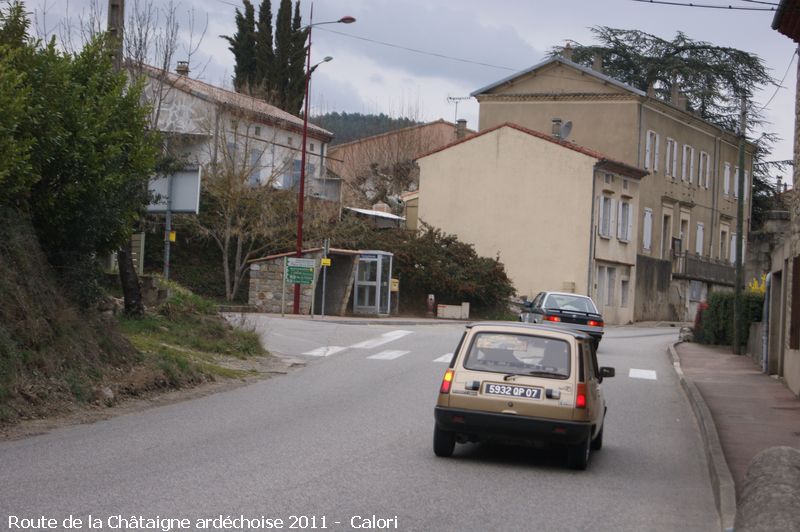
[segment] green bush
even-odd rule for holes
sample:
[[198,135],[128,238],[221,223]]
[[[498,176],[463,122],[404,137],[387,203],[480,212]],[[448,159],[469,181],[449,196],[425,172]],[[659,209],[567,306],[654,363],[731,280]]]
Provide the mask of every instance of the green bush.
[[[702,327],[701,331],[697,338],[700,343],[716,345],[728,345],[733,346],[734,340],[734,292],[718,292],[710,294],[708,302],[708,308],[703,311],[701,319]],[[750,323],[761,321],[764,295],[747,292],[742,294],[742,321],[739,333],[740,346],[746,345],[749,335]]]

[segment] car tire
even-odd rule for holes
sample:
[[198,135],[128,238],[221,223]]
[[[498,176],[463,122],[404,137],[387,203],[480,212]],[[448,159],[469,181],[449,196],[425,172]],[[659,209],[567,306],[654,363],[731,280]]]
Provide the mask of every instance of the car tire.
[[456,442],[455,433],[441,429],[437,426],[434,427],[433,446],[435,455],[439,457],[448,457],[452,456]]
[[591,442],[591,450],[598,450],[602,449],[603,441],[603,433],[604,427],[603,426],[595,437]]
[[583,442],[579,444],[568,447],[568,464],[571,469],[580,470],[585,470],[588,466],[591,444],[591,437],[587,436]]

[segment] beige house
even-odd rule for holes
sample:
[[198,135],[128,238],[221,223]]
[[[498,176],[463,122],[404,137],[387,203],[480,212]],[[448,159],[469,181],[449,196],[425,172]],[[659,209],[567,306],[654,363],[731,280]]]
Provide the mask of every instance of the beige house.
[[466,129],[466,121],[460,121],[456,124],[441,119],[436,121],[405,128],[330,147],[327,162],[329,172],[343,180],[342,199],[343,205],[370,209],[377,202],[393,203],[396,213],[400,215],[401,195],[406,192],[418,190],[418,170],[413,162],[420,154],[449,144],[461,137],[475,132]]
[[568,291],[592,295],[608,323],[627,323],[633,319],[637,229],[633,216],[639,209],[640,182],[647,172],[583,147],[508,122],[485,130],[476,135],[426,154],[417,160],[420,170],[419,219],[474,245],[480,255],[500,258],[519,295],[533,296],[541,290]]
[[[483,131],[509,121],[536,130],[567,134],[566,123],[571,123],[568,139],[579,145],[589,147],[651,174],[642,184],[639,205],[636,211],[637,291],[641,297],[637,297],[635,320],[692,320],[698,302],[705,298],[709,289],[726,289],[733,286],[736,232],[736,206],[738,198],[738,139],[734,134],[704,120],[687,110],[685,98],[675,91],[671,102],[666,102],[594,70],[558,56],[474,92],[480,104],[479,129]],[[750,226],[751,155],[753,146],[748,143],[744,170],[745,236]]]

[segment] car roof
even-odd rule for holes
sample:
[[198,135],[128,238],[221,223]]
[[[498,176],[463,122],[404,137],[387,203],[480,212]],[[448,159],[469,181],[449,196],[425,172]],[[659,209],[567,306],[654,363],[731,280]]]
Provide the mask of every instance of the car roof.
[[512,321],[496,321],[492,322],[475,322],[467,325],[466,328],[471,329],[476,327],[489,330],[493,329],[501,330],[512,329],[516,329],[527,332],[538,332],[555,333],[579,339],[589,339],[590,337],[587,333],[563,327],[540,324],[535,324]]

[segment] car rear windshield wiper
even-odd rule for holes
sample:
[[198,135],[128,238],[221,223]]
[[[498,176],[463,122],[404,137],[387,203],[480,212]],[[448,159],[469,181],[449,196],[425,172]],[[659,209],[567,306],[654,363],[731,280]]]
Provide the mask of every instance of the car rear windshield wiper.
[[566,378],[566,376],[561,373],[551,371],[537,370],[533,370],[528,372],[524,373],[524,375],[529,376],[551,376],[561,378]]

